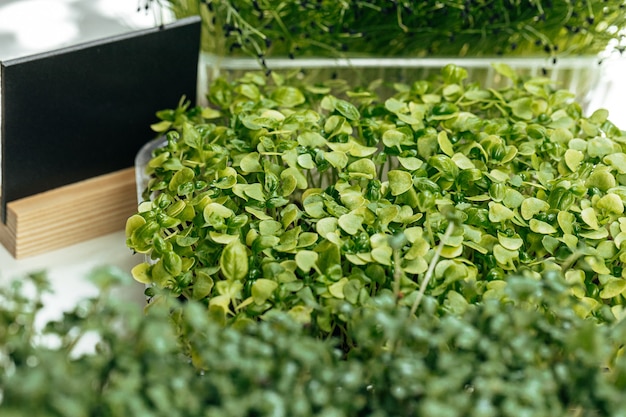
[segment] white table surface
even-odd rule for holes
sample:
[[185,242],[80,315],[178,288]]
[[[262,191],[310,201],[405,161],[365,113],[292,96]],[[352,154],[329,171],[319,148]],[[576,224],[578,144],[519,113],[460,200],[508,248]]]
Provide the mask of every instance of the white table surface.
[[[132,267],[143,260],[143,255],[135,254],[125,245],[125,237],[124,230],[94,239],[39,255],[17,260],[0,244],[0,285],[7,285],[11,281],[22,277],[31,272],[46,271],[52,285],[53,293],[46,296],[44,300],[45,306],[41,320],[46,320],[58,318],[62,312],[71,308],[80,300],[97,294],[97,289],[88,279],[89,272],[99,266],[113,266],[129,274]],[[142,284],[133,281],[129,287],[125,287],[118,291],[129,303],[134,303],[140,308],[145,305],[144,288]]]

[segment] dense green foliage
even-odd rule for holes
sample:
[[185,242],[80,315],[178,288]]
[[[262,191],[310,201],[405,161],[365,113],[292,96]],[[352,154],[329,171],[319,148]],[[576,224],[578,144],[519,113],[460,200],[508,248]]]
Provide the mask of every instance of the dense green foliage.
[[274,310],[285,311],[321,335],[346,333],[346,323],[339,309],[345,300],[356,306],[368,304],[370,298],[388,292],[415,311],[425,293],[452,304],[474,303],[485,298],[499,298],[506,285],[506,274],[523,273],[536,277],[551,269],[563,273],[581,302],[575,308],[580,315],[622,317],[626,287],[625,250],[626,155],[621,131],[610,122],[604,109],[586,117],[569,92],[555,89],[546,78],[521,79],[505,65],[496,69],[512,79],[511,85],[495,91],[465,80],[465,69],[450,65],[434,80],[395,85],[396,95],[380,100],[372,89],[356,89],[338,81],[312,86],[298,84],[297,77],[268,79],[255,73],[233,82],[217,79],[208,95],[214,107],[181,107],[160,112],[156,130],[164,133],[168,142],[156,151],[147,168],[152,177],[145,201],[127,223],[127,245],[152,259],[135,267],[134,276],[140,281],[206,304],[215,317],[230,322],[253,320]]
[[[176,299],[164,298],[144,314],[140,307],[122,302],[110,292],[124,276],[108,267],[93,274],[101,289],[100,296],[84,301],[42,331],[34,326],[46,280],[39,276],[23,279],[10,288],[0,288],[0,413],[3,417],[32,416],[45,417],[194,416],[408,416],[625,416],[626,410],[622,395],[626,385],[626,359],[615,354],[626,337],[624,322],[599,325],[572,312],[576,302],[559,273],[548,273],[540,280],[512,275],[504,300],[492,300],[456,310],[427,296],[416,318],[389,295],[376,297],[367,307],[355,307],[343,301],[349,334],[356,346],[348,355],[334,347],[334,340],[322,341],[308,336],[300,326],[282,313],[244,328],[223,327],[206,316],[204,306],[191,301],[182,304]],[[76,349],[84,339],[97,341],[94,349]]]
[[276,56],[316,56],[359,55],[424,57],[429,56],[449,56],[542,55],[550,56],[586,54],[595,54],[604,50],[612,40],[620,39],[619,29],[623,29],[626,21],[622,0],[591,1],[587,0],[438,0],[419,1],[401,0],[187,0],[143,0],[139,2],[148,8],[155,2],[163,7],[172,9],[178,17],[201,15],[204,24],[203,49],[219,55],[244,54],[262,58]]

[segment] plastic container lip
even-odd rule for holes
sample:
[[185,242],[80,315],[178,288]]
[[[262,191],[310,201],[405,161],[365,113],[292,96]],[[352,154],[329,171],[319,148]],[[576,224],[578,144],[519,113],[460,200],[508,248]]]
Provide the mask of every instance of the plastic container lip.
[[[266,58],[267,67],[271,69],[298,69],[331,67],[340,68],[378,68],[382,67],[391,68],[436,68],[443,67],[451,63],[457,64],[467,68],[483,68],[489,66],[493,63],[504,63],[516,68],[530,68],[534,67],[554,69],[565,68],[587,68],[591,65],[602,63],[602,58],[596,54],[591,56],[561,57],[555,61],[550,57],[506,57],[500,56],[478,57],[431,57],[421,58],[399,57],[361,57],[339,58],[325,58],[307,57],[294,59],[284,58]],[[258,61],[252,57],[229,57],[219,56],[203,52],[201,59],[204,63],[218,66],[221,70],[234,70],[257,69],[261,67]]]

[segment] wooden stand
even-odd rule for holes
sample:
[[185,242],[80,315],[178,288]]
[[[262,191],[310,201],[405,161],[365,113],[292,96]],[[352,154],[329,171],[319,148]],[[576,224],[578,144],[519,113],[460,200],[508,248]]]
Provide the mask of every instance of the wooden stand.
[[137,199],[134,167],[122,170],[89,179],[7,203],[7,224],[0,223],[0,241],[16,259],[27,257],[74,244],[123,229],[127,218],[137,211]]

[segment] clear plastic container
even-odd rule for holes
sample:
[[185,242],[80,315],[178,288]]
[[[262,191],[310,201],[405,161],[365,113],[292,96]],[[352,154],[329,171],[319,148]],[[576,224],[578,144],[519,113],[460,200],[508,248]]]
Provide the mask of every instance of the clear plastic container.
[[[602,87],[605,70],[610,63],[597,56],[581,57],[560,58],[554,62],[550,57],[534,58],[518,57],[450,58],[348,58],[344,59],[322,58],[271,58],[266,60],[267,67],[273,71],[286,71],[301,70],[306,77],[312,80],[325,80],[333,77],[347,79],[354,85],[359,84],[364,85],[377,79],[382,79],[389,82],[405,82],[428,78],[440,72],[441,68],[451,63],[464,67],[468,72],[468,81],[479,82],[484,88],[497,88],[505,86],[509,81],[494,70],[492,63],[506,63],[521,75],[542,76],[549,78],[560,88],[566,89],[574,93],[578,101],[585,107],[598,100],[597,95],[606,93]],[[200,62],[198,92],[206,92],[211,81],[220,75],[235,79],[248,71],[263,70],[257,59],[244,57],[239,58],[218,56],[202,52]],[[200,94],[200,104],[206,104],[204,94]]]
[[146,200],[143,197],[144,190],[147,189],[150,179],[147,169],[148,164],[152,158],[153,152],[156,148],[164,147],[167,143],[166,137],[161,136],[146,143],[138,152],[135,158],[135,168],[136,190],[138,204]]

